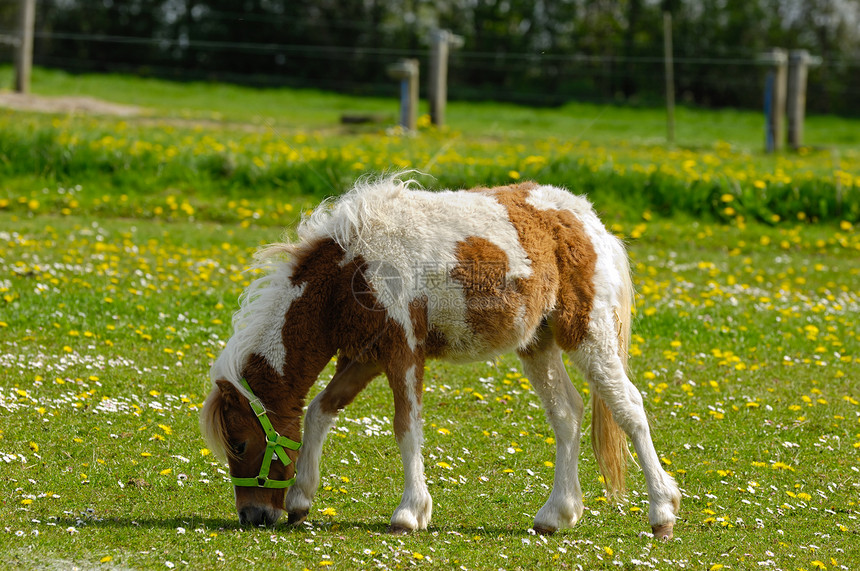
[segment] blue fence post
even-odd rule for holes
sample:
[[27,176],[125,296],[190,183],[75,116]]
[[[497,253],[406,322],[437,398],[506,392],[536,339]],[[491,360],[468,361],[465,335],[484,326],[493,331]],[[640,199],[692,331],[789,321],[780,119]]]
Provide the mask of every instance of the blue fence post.
[[786,97],[787,85],[787,65],[788,59],[785,50],[776,48],[759,56],[758,61],[767,67],[765,79],[765,86],[764,109],[766,121],[766,149],[769,153],[781,150],[784,146],[785,132]]
[[418,87],[419,65],[418,60],[412,59],[405,59],[387,67],[388,76],[400,80],[400,124],[406,131],[415,131],[417,124],[418,92]]

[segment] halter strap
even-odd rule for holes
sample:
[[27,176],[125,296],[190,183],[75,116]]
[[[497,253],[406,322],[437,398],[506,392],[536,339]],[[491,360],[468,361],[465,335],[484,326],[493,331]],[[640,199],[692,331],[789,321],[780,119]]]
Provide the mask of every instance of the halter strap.
[[274,456],[278,457],[286,468],[291,462],[285,449],[299,450],[302,442],[297,442],[279,434],[274,428],[260,399],[254,394],[246,380],[242,377],[241,382],[243,387],[249,392],[252,398],[249,402],[266,436],[266,448],[258,476],[254,477],[241,478],[230,475],[230,480],[234,486],[272,488],[278,489],[289,487],[295,483],[295,477],[285,480],[276,480],[268,478],[272,460]]

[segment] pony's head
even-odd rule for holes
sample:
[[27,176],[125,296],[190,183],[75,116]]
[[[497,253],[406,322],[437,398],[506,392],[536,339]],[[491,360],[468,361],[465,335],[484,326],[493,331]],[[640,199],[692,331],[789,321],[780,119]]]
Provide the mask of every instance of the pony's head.
[[[297,452],[298,428],[275,412],[265,409],[265,405],[248,390],[248,395],[228,381],[219,380],[214,385],[204,404],[200,418],[201,430],[212,451],[229,465],[230,477],[234,485],[236,507],[240,523],[257,526],[275,524],[283,512],[286,489],[294,475],[294,469]],[[291,431],[287,425],[294,426]]]

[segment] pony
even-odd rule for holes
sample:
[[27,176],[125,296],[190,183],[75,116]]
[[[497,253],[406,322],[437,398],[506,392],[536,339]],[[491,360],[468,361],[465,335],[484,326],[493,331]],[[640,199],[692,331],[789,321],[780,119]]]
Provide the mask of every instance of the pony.
[[[577,465],[585,404],[567,374],[563,359],[565,353],[588,381],[593,402],[592,445],[610,497],[624,493],[629,436],[646,479],[651,530],[657,538],[671,539],[681,496],[674,479],[663,470],[653,444],[641,395],[629,379],[627,364],[633,294],[628,258],[623,243],[605,229],[588,200],[560,188],[528,182],[503,187],[429,191],[400,175],[360,180],[341,197],[324,202],[299,224],[297,241],[272,244],[258,251],[258,266],[267,268],[243,293],[233,321],[234,333],[211,368],[212,388],[201,411],[201,430],[211,449],[228,463],[240,524],[273,525],[286,510],[289,526],[305,521],[320,482],[319,466],[324,441],[340,413],[374,378],[384,373],[394,397],[393,429],[403,464],[405,485],[387,531],[395,535],[428,528],[433,506],[424,477],[422,406],[424,365],[427,358],[474,362],[515,350],[544,410],[556,440],[554,481],[550,495],[533,520],[533,530],[544,535],[575,525],[584,512]],[[302,432],[301,417],[310,387],[335,355],[337,365],[332,379],[307,406]]]

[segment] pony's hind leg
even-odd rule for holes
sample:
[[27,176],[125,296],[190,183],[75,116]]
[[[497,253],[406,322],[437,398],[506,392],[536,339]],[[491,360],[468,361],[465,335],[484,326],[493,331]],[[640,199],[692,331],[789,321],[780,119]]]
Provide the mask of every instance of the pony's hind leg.
[[543,327],[535,344],[527,349],[518,352],[525,373],[541,400],[548,420],[554,432],[556,441],[556,460],[553,487],[548,499],[535,518],[533,527],[538,533],[547,534],[575,525],[583,512],[582,494],[578,476],[578,461],[583,410],[583,401],[571,382],[563,363],[561,350],[554,341],[548,327]]
[[421,413],[421,402],[423,387],[423,361],[419,360],[403,371],[398,367],[386,371],[394,397],[394,429],[403,464],[405,484],[401,502],[393,513],[388,531],[394,534],[402,534],[428,527],[432,513],[432,499],[426,485],[422,453],[423,437],[423,423]]
[[[608,336],[594,335],[596,328],[592,327],[590,336],[572,353],[575,362],[587,379],[593,392],[603,400],[611,413],[611,417],[632,441],[646,480],[649,499],[649,519],[655,536],[664,539],[670,539],[680,503],[680,493],[676,483],[662,468],[650,435],[650,430],[640,393],[627,376],[624,364],[618,352],[618,344]],[[614,331],[614,321],[607,315],[602,331]],[[600,411],[595,410],[593,414],[598,415]]]
[[377,363],[361,363],[342,357],[338,361],[336,372],[329,384],[313,400],[309,406],[304,421],[303,443],[296,465],[296,483],[288,490],[285,505],[288,516],[288,524],[295,525],[302,523],[307,516],[320,482],[319,467],[323,444],[328,433],[334,425],[339,412],[353,400],[382,369]]

